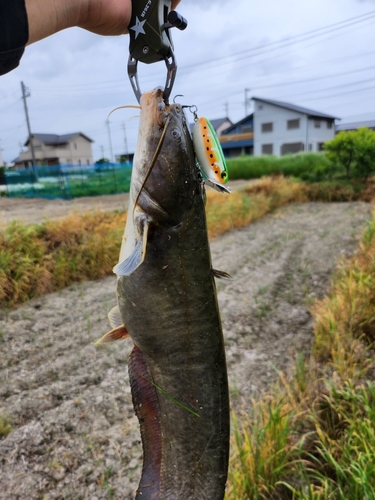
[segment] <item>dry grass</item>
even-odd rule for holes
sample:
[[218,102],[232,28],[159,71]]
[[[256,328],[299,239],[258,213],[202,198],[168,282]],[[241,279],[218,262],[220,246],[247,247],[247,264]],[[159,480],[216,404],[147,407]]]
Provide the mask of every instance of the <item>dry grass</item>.
[[[0,234],[0,307],[11,307],[34,297],[61,289],[75,282],[100,278],[111,273],[112,269],[118,258],[126,215],[117,213],[90,212],[82,214],[74,213],[59,221],[49,221],[36,225],[26,226],[15,221],[6,226]],[[295,201],[304,201],[306,198],[300,185],[283,178],[262,180],[253,186],[242,192],[236,192],[229,196],[212,193],[208,194],[207,215],[209,236],[213,237],[233,228],[246,225],[281,205]]]
[[[10,223],[0,234],[0,307],[11,307],[34,297],[63,288],[75,282],[100,278],[111,273],[112,269],[118,258],[123,230],[126,218],[125,214],[113,213],[90,212],[83,214],[74,213],[59,221],[47,221],[41,224],[28,226],[15,222]],[[326,202],[327,188],[320,192],[303,183],[297,183],[281,176],[273,178],[263,178],[250,185],[244,190],[234,192],[230,196],[211,192],[207,195],[207,210],[208,234],[211,239],[233,228],[247,225],[277,208],[293,202],[304,202],[321,197]]]
[[268,213],[275,209],[293,202],[304,202],[308,201],[305,185],[301,183],[296,183],[284,177],[277,177],[275,178],[265,178],[261,179],[242,190],[234,192],[229,196],[224,194],[212,192],[208,193],[207,200],[207,214],[208,232],[210,239],[236,227],[243,227],[254,221],[259,219]]
[[47,221],[38,225],[26,226],[14,221],[6,227],[0,234],[0,306],[11,306],[25,301],[31,298],[63,288],[74,282],[99,278],[109,274],[118,257],[124,223],[126,216],[122,214],[107,214],[100,212],[81,214],[73,213],[60,221]]
[[375,278],[375,213],[363,235],[359,250],[353,257],[340,262],[329,295],[314,305],[312,314],[316,317],[315,330],[315,348],[309,360],[297,359],[294,377],[289,381],[280,373],[280,382],[268,395],[253,403],[251,414],[240,413],[241,426],[235,416],[233,420],[232,448],[227,499],[311,499],[322,500],[375,499],[375,385],[372,379],[375,371],[375,359],[373,347],[375,326],[375,306],[373,282]]

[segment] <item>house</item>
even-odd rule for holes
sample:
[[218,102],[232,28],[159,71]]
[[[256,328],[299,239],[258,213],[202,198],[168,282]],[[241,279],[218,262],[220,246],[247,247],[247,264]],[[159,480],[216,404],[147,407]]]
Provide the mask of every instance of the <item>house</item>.
[[[93,157],[91,144],[93,141],[83,133],[79,132],[64,135],[48,134],[33,134],[31,135],[35,158],[36,165],[58,165],[62,164],[81,165],[88,165],[93,164]],[[32,165],[32,153],[30,145],[30,137],[25,144],[27,151],[21,152],[19,157],[14,160],[15,168],[24,168]]]
[[253,97],[254,105],[253,119],[254,123],[254,155],[258,156],[263,155],[274,155],[278,156],[305,151],[321,151],[322,147],[325,142],[334,138],[335,132],[335,121],[336,117],[306,108],[283,102],[260,98]]
[[[210,123],[211,123],[215,131],[218,136],[222,134],[223,130],[227,128],[232,125],[232,123],[230,119],[226,117],[224,118],[214,119],[210,119]],[[194,127],[195,123],[190,123],[190,131],[193,132]]]
[[227,158],[236,157],[242,154],[253,155],[254,140],[253,125],[254,127],[253,113],[240,121],[230,126],[223,131],[219,138],[224,155]]
[[360,128],[366,128],[366,127],[370,129],[375,130],[375,120],[366,120],[368,121],[364,121],[349,123],[337,124],[335,127],[335,132],[338,133],[341,131],[352,131],[356,130]]

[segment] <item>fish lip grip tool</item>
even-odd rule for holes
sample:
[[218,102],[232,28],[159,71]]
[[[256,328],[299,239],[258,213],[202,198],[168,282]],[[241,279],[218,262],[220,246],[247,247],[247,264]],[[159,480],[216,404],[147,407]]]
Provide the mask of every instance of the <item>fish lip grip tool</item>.
[[150,64],[164,60],[166,64],[167,74],[164,90],[164,99],[167,104],[172,90],[176,74],[177,68],[176,60],[174,54],[174,48],[170,32],[170,29],[174,27],[183,30],[187,27],[187,23],[186,19],[176,12],[171,10],[171,0],[132,0],[132,16],[128,27],[130,38],[128,66],[128,73],[133,90],[139,103],[142,93],[139,84],[137,70],[139,61],[143,63]]

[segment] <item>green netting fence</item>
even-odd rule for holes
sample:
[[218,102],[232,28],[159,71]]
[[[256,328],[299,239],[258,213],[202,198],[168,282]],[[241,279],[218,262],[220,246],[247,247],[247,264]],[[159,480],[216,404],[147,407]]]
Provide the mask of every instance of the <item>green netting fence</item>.
[[128,164],[121,164],[107,163],[109,164],[81,165],[35,166],[31,168],[14,171],[5,171],[0,177],[0,195],[12,197],[64,198],[68,199],[85,196],[93,196],[129,192],[132,167]]

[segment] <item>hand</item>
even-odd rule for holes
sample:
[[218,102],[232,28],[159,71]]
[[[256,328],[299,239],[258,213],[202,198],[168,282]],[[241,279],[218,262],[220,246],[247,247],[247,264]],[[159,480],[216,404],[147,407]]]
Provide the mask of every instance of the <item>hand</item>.
[[[25,0],[28,17],[29,29],[29,38],[28,45],[66,28],[77,26],[100,35],[114,36],[128,33],[127,27],[130,21],[131,15],[131,0]],[[181,0],[172,0],[172,9],[176,8]]]
[[[78,26],[100,35],[118,35],[128,33],[128,27],[131,16],[131,0],[86,0],[86,8],[81,14],[81,19],[77,25]],[[172,9],[175,9],[181,0],[172,0]]]

